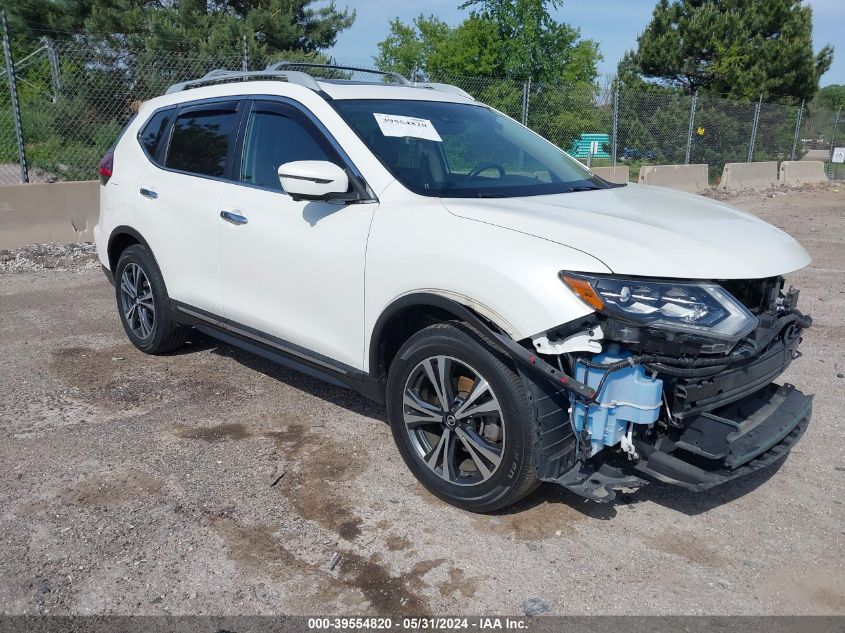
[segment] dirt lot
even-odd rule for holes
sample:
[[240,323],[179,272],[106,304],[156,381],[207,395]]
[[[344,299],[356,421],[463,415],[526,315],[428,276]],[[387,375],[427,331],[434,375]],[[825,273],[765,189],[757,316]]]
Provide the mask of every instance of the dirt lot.
[[184,351],[165,357],[147,357],[130,347],[117,320],[112,290],[87,253],[59,248],[0,254],[0,508],[0,611],[7,613],[396,613],[522,613],[526,599],[541,599],[554,614],[765,614],[845,613],[843,406],[845,402],[845,188],[737,198],[730,201],[795,234],[814,256],[813,265],[788,279],[802,289],[801,307],[817,319],[786,379],[816,396],[814,420],[802,442],[781,467],[696,495],[656,483],[609,506],[591,504],[559,488],[546,486],[510,512],[493,516],[471,516],[433,499],[409,475],[392,443],[382,410],[350,392],[331,387],[197,335]]

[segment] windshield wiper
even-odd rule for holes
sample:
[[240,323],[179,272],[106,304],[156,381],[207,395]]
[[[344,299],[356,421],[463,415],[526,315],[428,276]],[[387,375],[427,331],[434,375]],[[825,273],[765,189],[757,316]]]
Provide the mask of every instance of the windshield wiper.
[[569,188],[563,193],[576,192],[599,190],[601,187],[591,186],[574,186]]

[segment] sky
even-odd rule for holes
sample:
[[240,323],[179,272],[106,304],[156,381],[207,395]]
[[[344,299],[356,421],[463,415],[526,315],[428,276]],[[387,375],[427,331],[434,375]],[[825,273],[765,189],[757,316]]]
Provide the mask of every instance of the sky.
[[[612,75],[625,51],[635,46],[637,37],[650,20],[655,0],[564,0],[562,7],[553,12],[555,19],[580,28],[583,37],[597,40],[604,58],[599,67],[600,74]],[[335,0],[338,7],[346,6],[357,11],[356,23],[348,30],[340,34],[336,44],[329,52],[340,63],[372,65],[378,44],[388,33],[390,20],[397,17],[408,23],[420,13],[433,14],[453,26],[459,23],[468,15],[468,11],[461,11],[457,8],[462,0],[429,0],[417,3],[400,0],[340,0]],[[828,43],[835,47],[834,62],[830,69],[821,79],[821,85],[845,84],[845,0],[804,0],[813,7],[814,47],[816,51]]]

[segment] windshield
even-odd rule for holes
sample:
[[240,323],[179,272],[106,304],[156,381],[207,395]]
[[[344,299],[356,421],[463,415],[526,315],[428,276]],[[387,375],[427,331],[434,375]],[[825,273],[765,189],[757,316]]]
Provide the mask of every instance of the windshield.
[[510,197],[562,193],[606,188],[613,185],[589,173],[586,169],[555,146],[508,118],[483,105],[405,100],[340,100],[332,102],[335,108],[391,173],[407,188],[420,195],[443,197]]

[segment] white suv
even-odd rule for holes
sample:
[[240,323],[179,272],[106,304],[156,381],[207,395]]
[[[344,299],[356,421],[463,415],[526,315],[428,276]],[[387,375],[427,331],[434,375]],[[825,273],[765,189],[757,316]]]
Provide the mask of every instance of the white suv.
[[557,482],[592,500],[613,500],[616,490],[639,487],[646,476],[699,491],[775,462],[789,451],[810,422],[811,398],[791,386],[771,383],[793,359],[808,319],[797,310],[797,290],[783,290],[783,275],[809,264],[807,251],[782,231],[723,203],[672,190],[607,182],[530,130],[451,85],[411,83],[396,74],[375,74],[372,81],[351,81],[352,68],[278,64],[260,72],[215,71],[199,80],[179,84],[144,104],[101,165],[101,212],[95,231],[99,259],[115,286],[119,314],[130,341],[151,355],[177,349],[192,328],[384,402],[398,449],[415,476],[437,497],[471,511],[493,511],[515,502],[542,481]]

